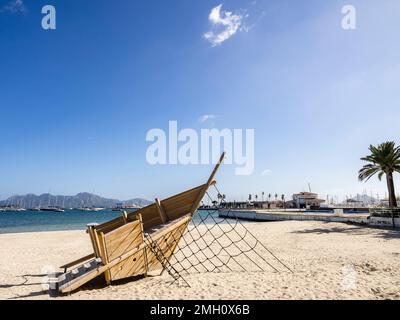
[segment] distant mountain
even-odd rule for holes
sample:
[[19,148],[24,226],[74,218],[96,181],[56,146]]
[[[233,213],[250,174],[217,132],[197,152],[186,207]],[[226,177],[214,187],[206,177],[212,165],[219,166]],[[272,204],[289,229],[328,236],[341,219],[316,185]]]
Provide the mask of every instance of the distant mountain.
[[145,199],[139,198],[123,201],[115,199],[107,199],[91,193],[79,193],[74,196],[52,195],[48,193],[39,195],[33,194],[11,196],[7,199],[0,202],[0,206],[17,206],[25,208],[35,208],[40,207],[55,206],[67,208],[94,207],[112,208],[119,204],[142,207],[152,203]]

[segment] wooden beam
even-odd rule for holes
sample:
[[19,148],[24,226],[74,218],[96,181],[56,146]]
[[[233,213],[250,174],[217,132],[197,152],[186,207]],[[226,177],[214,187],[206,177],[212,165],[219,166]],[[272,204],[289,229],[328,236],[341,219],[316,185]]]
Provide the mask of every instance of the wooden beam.
[[[169,263],[171,259],[174,254],[174,252],[179,243],[179,242],[181,239],[185,234],[187,230],[188,225],[190,222],[190,220],[189,220],[186,225],[181,229],[185,229],[181,232],[179,240],[175,242],[170,250],[171,253],[167,259]],[[163,269],[160,275],[162,275],[164,273],[165,269]]]
[[166,223],[168,220],[168,218],[165,212],[164,208],[163,208],[159,198],[156,198],[155,201],[155,205],[156,203],[157,210],[160,216],[162,223]]
[[207,182],[207,185],[210,186],[217,172],[225,157],[226,153],[224,152],[223,152],[218,162],[209,178]]
[[94,226],[89,226],[87,229],[87,231],[89,234],[94,252],[94,254],[96,257],[100,257],[99,244],[97,236],[97,233]]
[[95,257],[95,254],[93,253],[86,256],[71,262],[64,265],[60,266],[60,268],[64,269],[64,273],[66,273],[67,269],[71,267],[79,264]]
[[[146,246],[144,246],[143,251],[144,260],[144,264],[145,274],[143,275],[147,276],[148,272],[148,264],[147,253]],[[142,235],[143,242],[143,244],[145,240],[144,231],[144,227],[142,217],[141,213],[137,214],[137,218],[140,222]]]
[[[98,235],[100,243],[101,258],[103,262],[104,265],[106,265],[109,263],[106,248],[105,241],[105,237],[103,232],[102,232]],[[109,285],[111,284],[111,276],[110,271],[108,268],[105,272],[105,280],[108,286]]]
[[123,219],[125,224],[128,222],[128,218],[127,213],[126,211],[123,211],[122,214]]
[[214,179],[215,176],[217,172],[225,157],[225,152],[223,152],[219,160],[219,161],[212,172],[206,184],[200,192],[190,211],[190,214],[193,215],[197,210],[205,194],[210,186],[216,183]]

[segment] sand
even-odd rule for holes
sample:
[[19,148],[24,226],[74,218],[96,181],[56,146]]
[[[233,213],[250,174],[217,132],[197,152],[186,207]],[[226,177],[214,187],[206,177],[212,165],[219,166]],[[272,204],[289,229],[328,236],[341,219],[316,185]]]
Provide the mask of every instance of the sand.
[[260,241],[274,251],[293,271],[274,272],[271,268],[264,271],[209,273],[188,275],[184,278],[191,284],[190,288],[170,284],[171,277],[166,273],[161,276],[143,278],[133,282],[123,282],[106,287],[100,283],[86,287],[70,295],[56,298],[50,298],[43,286],[46,272],[63,264],[91,252],[89,238],[84,231],[39,232],[35,233],[5,234],[0,235],[0,299],[6,299],[400,299],[400,231],[387,230],[339,223],[330,223],[307,221],[284,221],[276,222],[246,223],[246,227],[254,233]]

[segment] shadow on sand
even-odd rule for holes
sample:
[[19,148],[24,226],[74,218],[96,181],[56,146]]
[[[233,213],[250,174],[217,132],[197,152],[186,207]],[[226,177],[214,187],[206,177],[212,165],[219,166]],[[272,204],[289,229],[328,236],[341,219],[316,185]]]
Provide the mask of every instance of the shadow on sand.
[[[103,289],[107,287],[104,278],[100,276],[94,279],[87,283],[83,286],[75,291],[69,294],[63,295],[58,296],[67,296],[72,294],[78,291],[86,291]],[[0,288],[4,288],[6,289],[15,287],[42,286],[43,282],[27,283],[29,281],[28,277],[39,278],[44,277],[47,275],[39,274],[28,274],[19,276],[24,278],[24,282],[17,284],[8,284],[0,285]],[[34,291],[24,295],[17,295],[9,298],[6,300],[11,300],[43,296],[43,298],[49,296],[49,291],[43,289],[39,291]],[[126,278],[121,280],[113,281],[112,284],[115,285],[122,285],[132,281],[135,281],[144,278],[144,276],[136,276],[134,277]]]
[[400,230],[398,229],[380,228],[362,225],[344,224],[342,226],[332,225],[335,223],[329,222],[323,222],[326,227],[320,228],[315,228],[303,230],[294,231],[291,233],[302,234],[322,234],[337,233],[353,235],[372,235],[377,238],[386,239],[384,240],[400,239]]

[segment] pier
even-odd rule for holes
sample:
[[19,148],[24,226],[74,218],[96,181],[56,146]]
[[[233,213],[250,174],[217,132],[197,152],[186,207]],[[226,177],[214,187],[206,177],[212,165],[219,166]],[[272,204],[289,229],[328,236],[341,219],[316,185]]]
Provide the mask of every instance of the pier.
[[[288,210],[284,211],[270,210],[223,209],[219,209],[219,216],[225,218],[240,219],[250,221],[285,221],[287,220],[302,221],[306,220],[313,221],[338,222],[360,224],[373,226],[390,227],[394,226],[391,218],[377,217],[373,217],[368,213],[356,213],[346,214],[341,210],[337,210],[333,213],[315,212],[308,212],[304,210]],[[400,218],[395,218],[395,226],[400,228]]]

